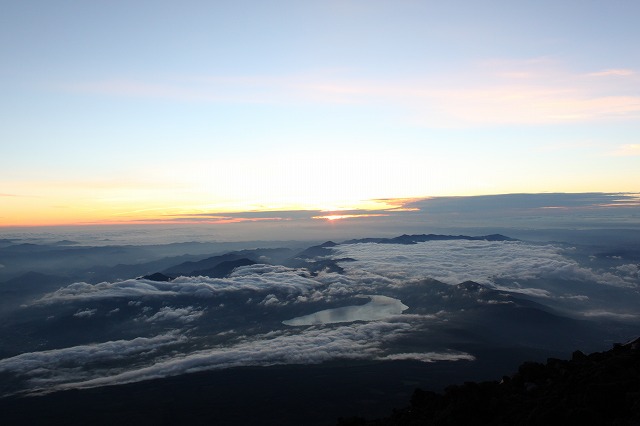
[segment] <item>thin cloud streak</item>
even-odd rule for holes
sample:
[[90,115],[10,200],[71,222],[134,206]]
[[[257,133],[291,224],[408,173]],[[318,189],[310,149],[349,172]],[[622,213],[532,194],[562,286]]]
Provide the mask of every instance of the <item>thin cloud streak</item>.
[[149,224],[233,224],[249,222],[278,221],[284,221],[291,220],[290,218],[274,217],[252,218],[218,216],[212,216],[208,217],[204,216],[195,216],[167,218],[151,218],[134,220],[131,222]]
[[634,75],[636,73],[632,70],[628,69],[610,69],[602,71],[587,74],[588,76],[597,77],[607,77],[611,76],[620,77],[625,77]]
[[[108,385],[122,384],[201,371],[244,366],[266,366],[286,364],[316,364],[335,359],[384,359],[389,354],[384,345],[411,331],[415,326],[405,322],[378,322],[356,324],[334,328],[310,327],[298,333],[283,332],[277,331],[254,337],[228,347],[218,347],[172,356],[144,366],[124,371],[117,369],[99,371],[82,369],[83,364],[116,359],[184,342],[186,338],[179,338],[175,332],[150,338],[138,338],[131,341],[106,342],[101,344],[75,347],[57,350],[24,354],[0,361],[0,371],[26,376],[33,387],[31,391],[46,393],[58,390],[96,387]],[[469,354],[433,353],[426,355],[435,360],[473,360]]]
[[626,144],[618,147],[616,150],[612,151],[610,155],[614,156],[625,157],[631,157],[640,156],[640,144]]
[[[70,85],[65,89],[80,93],[192,102],[213,102],[289,104],[393,105],[404,110],[407,117],[416,124],[439,127],[446,126],[565,123],[592,120],[631,119],[640,116],[640,96],[629,95],[638,83],[637,73],[629,69],[613,69],[581,75],[562,69],[551,61],[536,61],[506,62],[495,61],[474,66],[468,71],[445,77],[436,75],[419,78],[408,78],[406,83],[336,76],[337,73],[296,75],[276,77],[223,77],[197,78],[160,82],[153,84],[132,80],[111,80]],[[604,77],[620,77],[614,81]]]
[[260,264],[236,268],[229,278],[223,279],[204,277],[179,277],[170,282],[161,282],[143,279],[132,279],[120,281],[91,284],[83,282],[74,283],[53,292],[45,295],[34,303],[41,304],[47,304],[65,302],[148,297],[158,297],[169,298],[179,296],[190,296],[198,298],[210,298],[220,294],[228,293],[243,290],[261,292],[270,289],[277,289],[293,295],[303,295],[322,285],[318,280],[314,280],[302,275],[304,271],[278,266]]
[[26,353],[0,360],[0,372],[9,372],[34,377],[40,374],[44,375],[51,374],[55,376],[63,373],[56,368],[63,364],[69,363],[80,364],[110,360],[121,359],[138,354],[181,343],[187,340],[184,336],[180,336],[177,332],[172,331],[167,333],[149,338],[140,337],[130,340],[120,340],[51,350],[47,351]]

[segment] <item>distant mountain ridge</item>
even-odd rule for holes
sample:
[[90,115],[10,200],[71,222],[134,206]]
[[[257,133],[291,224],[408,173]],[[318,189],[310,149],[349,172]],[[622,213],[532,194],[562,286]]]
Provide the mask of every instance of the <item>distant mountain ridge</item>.
[[209,269],[197,271],[193,272],[193,275],[199,275],[208,276],[212,278],[221,278],[228,277],[233,271],[235,269],[242,266],[248,266],[256,264],[257,262],[251,259],[243,257],[235,260],[225,261],[218,264],[214,267]]
[[215,256],[210,257],[197,261],[191,261],[185,262],[172,266],[161,271],[162,275],[172,278],[182,275],[187,276],[208,276],[212,278],[222,278],[228,276],[236,267],[252,265],[258,263],[264,263],[279,264],[285,262],[285,260],[292,256],[293,252],[290,248],[274,248],[260,249],[255,249],[235,251]]
[[372,243],[381,244],[396,244],[409,245],[421,242],[458,240],[473,241],[516,241],[515,239],[499,234],[494,234],[482,236],[423,234],[408,235],[404,234],[393,238],[366,238],[349,240],[339,243],[329,241],[309,247],[297,253],[287,248],[254,249],[235,251],[210,257],[196,261],[188,261],[172,266],[161,271],[141,277],[146,279],[163,281],[181,276],[208,276],[212,278],[226,278],[237,267],[261,263],[277,264],[295,268],[306,268],[313,274],[323,271],[343,273],[343,268],[337,263],[354,260],[349,258],[337,259],[327,258],[333,254],[332,248],[344,244]]
[[386,244],[415,244],[419,242],[455,240],[480,241],[516,241],[518,240],[499,234],[494,234],[482,236],[451,235],[431,234],[418,234],[410,235],[404,234],[400,236],[392,238],[370,238],[354,239],[345,241],[341,244],[371,243]]

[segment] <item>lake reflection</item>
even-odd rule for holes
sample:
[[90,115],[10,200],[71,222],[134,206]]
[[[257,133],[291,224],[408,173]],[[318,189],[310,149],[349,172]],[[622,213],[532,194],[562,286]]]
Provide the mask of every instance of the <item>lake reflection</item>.
[[372,321],[386,318],[395,315],[400,314],[409,307],[403,304],[400,300],[385,296],[377,295],[369,296],[371,300],[367,304],[358,306],[348,306],[339,308],[323,310],[307,315],[294,318],[289,320],[283,321],[283,324],[293,326],[301,326],[359,321]]

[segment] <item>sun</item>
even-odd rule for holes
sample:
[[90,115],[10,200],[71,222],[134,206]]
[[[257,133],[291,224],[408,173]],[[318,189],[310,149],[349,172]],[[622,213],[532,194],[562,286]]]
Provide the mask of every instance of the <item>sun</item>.
[[327,220],[332,222],[335,221],[346,219],[362,218],[369,217],[373,217],[390,216],[387,214],[328,214],[330,215],[314,216],[313,215],[312,219],[322,219]]

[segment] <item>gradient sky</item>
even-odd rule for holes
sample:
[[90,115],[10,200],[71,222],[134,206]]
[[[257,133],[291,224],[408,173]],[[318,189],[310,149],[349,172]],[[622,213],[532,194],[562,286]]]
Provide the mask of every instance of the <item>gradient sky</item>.
[[640,192],[640,25],[640,2],[635,0],[437,1],[268,1],[7,1],[0,4],[0,146],[0,225],[8,226],[152,221],[184,214],[226,213],[253,210],[294,210],[385,209],[385,202],[371,200],[436,196],[552,192]]

